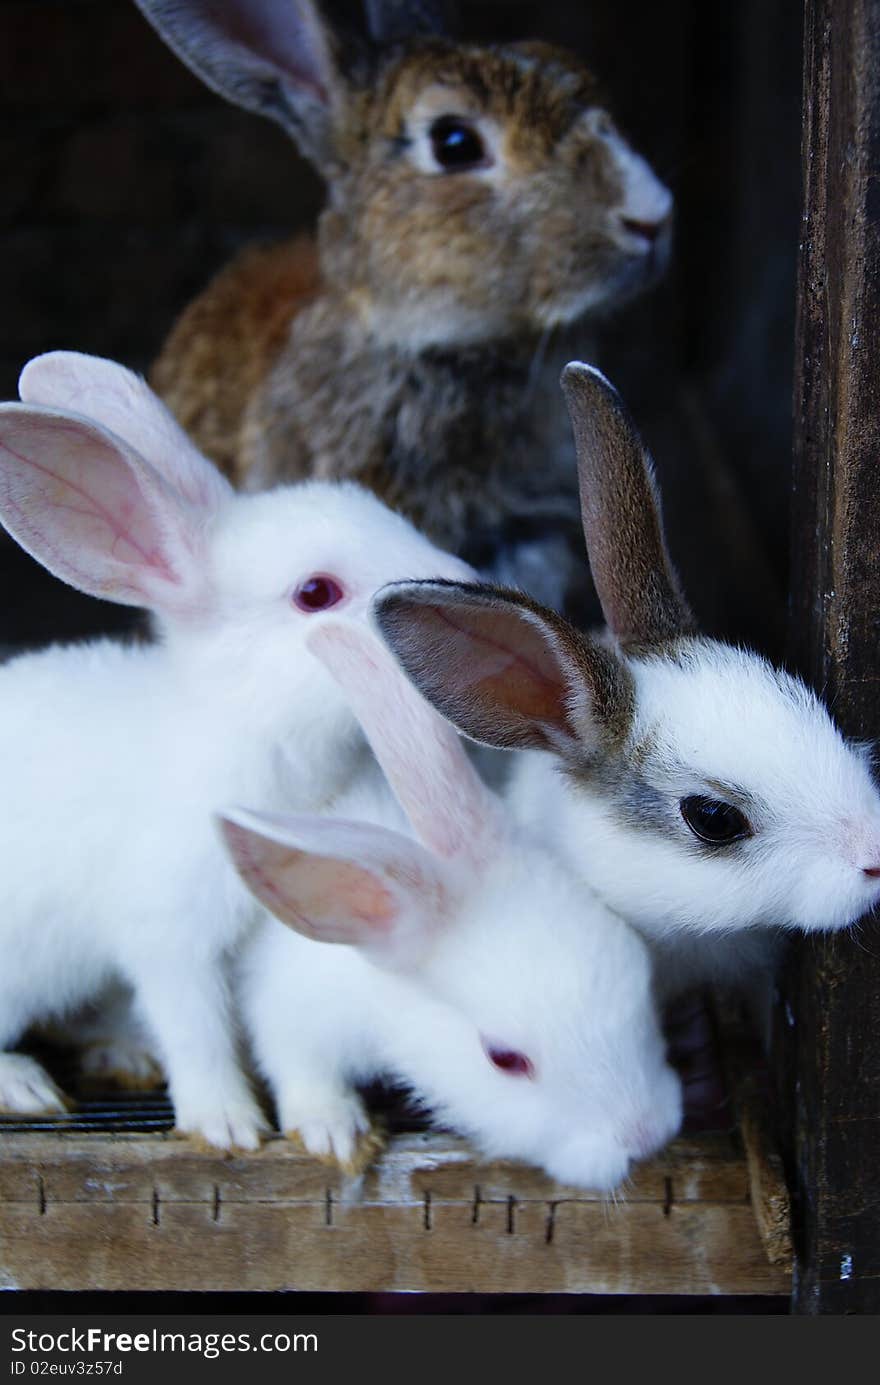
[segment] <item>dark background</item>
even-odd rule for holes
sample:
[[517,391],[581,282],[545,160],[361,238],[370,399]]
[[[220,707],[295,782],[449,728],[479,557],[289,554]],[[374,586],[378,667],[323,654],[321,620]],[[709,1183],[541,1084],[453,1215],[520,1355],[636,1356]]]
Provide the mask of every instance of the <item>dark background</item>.
[[[673,550],[694,607],[708,628],[780,655],[788,573],[794,288],[800,214],[801,5],[798,0],[743,0],[732,6],[696,0],[591,0],[587,3],[484,1],[460,5],[464,34],[483,39],[542,37],[578,49],[604,81],[619,125],[677,195],[674,261],[663,285],[605,325],[601,365],[622,389],[656,453]],[[277,127],[226,104],[197,81],[159,40],[129,0],[4,0],[0,5],[0,398],[15,398],[18,370],[35,353],[61,347],[105,355],[146,371],[179,311],[242,245],[312,226],[323,197],[320,181]],[[130,626],[131,614],[73,593],[43,572],[0,532],[1,645],[18,645]],[[641,1300],[617,1311],[725,1311],[723,1304]],[[784,1311],[786,1303],[745,1300],[726,1311]],[[537,1304],[483,1305],[473,1311],[535,1311]],[[33,1295],[34,1307],[57,1309],[56,1295]],[[356,0],[326,7],[357,15]]]
[[[605,82],[619,124],[677,194],[675,259],[663,286],[607,324],[601,362],[628,399],[656,454],[674,550],[694,605],[709,629],[778,652],[787,576],[791,374],[795,261],[800,210],[799,150],[801,7],[797,0],[741,0],[736,6],[674,0],[649,5],[623,0],[467,3],[460,5],[464,33],[481,38],[543,37],[576,47]],[[15,398],[18,371],[30,356],[58,346],[106,355],[145,371],[179,311],[241,245],[312,225],[322,200],[321,183],[278,127],[225,103],[196,80],[160,41],[129,0],[5,0],[0,7],[0,398]],[[125,625],[130,616],[63,590],[0,536],[0,582],[5,595],[0,641],[13,644]],[[327,7],[358,15],[355,0]]]

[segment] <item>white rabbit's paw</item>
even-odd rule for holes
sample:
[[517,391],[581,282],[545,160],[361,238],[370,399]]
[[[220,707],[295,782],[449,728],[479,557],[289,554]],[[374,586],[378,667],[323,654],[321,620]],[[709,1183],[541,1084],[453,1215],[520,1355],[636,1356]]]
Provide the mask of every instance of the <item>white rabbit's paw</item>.
[[133,1091],[149,1091],[161,1086],[165,1079],[159,1063],[148,1050],[135,1041],[119,1036],[110,1036],[90,1043],[81,1053],[79,1063],[79,1076],[83,1085],[94,1090],[119,1089]]
[[0,1058],[0,1111],[9,1113],[32,1114],[64,1112],[69,1108],[64,1096],[40,1064],[26,1055],[14,1053],[1,1053]]
[[261,1137],[269,1132],[269,1125],[253,1099],[248,1096],[229,1100],[198,1112],[178,1110],[175,1129],[178,1133],[188,1135],[214,1148],[229,1150],[235,1149],[252,1151],[259,1148]]
[[359,1097],[354,1092],[328,1092],[319,1094],[313,1091],[297,1095],[289,1091],[279,1103],[281,1126],[286,1136],[299,1140],[308,1152],[318,1158],[337,1164],[348,1172],[359,1172],[371,1162],[383,1145],[382,1138],[374,1128]]

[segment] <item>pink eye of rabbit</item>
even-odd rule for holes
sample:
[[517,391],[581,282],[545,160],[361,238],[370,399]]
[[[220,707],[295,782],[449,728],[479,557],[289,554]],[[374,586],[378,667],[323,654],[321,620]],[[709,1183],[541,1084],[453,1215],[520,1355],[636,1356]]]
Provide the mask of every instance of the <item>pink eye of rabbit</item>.
[[692,795],[681,799],[679,806],[683,819],[692,832],[702,841],[714,845],[727,844],[751,836],[752,828],[746,816],[732,805],[722,800],[700,795]]
[[293,601],[297,608],[307,613],[312,613],[325,610],[337,605],[345,596],[344,588],[333,577],[323,574],[315,574],[299,585],[293,593]]
[[449,172],[460,171],[489,166],[490,161],[484,143],[478,132],[467,122],[457,117],[446,115],[434,121],[429,131],[433,156],[440,167]]
[[489,1044],[484,1041],[484,1050],[491,1063],[499,1070],[509,1075],[518,1076],[534,1077],[535,1070],[533,1064],[527,1055],[515,1050]]

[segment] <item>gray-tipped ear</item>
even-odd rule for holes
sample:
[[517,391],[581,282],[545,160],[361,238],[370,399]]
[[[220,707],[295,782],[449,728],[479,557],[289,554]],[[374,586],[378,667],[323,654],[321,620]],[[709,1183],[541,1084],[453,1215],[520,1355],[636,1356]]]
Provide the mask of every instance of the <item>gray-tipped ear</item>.
[[667,552],[659,502],[651,459],[618,393],[597,369],[574,361],[566,366],[560,379],[572,422],[577,454],[583,528],[594,581],[607,624],[623,646],[631,648],[661,644],[696,631],[695,623]]
[[559,616],[521,594],[485,586],[430,581],[392,584],[374,598],[373,619],[401,665],[423,695],[464,734],[480,742],[503,749],[528,748],[551,750],[579,763],[589,760],[626,735],[634,709],[631,677],[620,659],[580,634]]
[[140,10],[178,57],[212,89],[239,106],[277,121],[292,135],[304,154],[324,169],[337,158],[336,137],[345,97],[344,84],[337,65],[334,38],[313,0],[161,0],[134,0]]
[[365,0],[365,12],[371,37],[379,43],[393,43],[422,36],[440,36],[449,34],[454,30],[456,18],[456,7],[448,0]]

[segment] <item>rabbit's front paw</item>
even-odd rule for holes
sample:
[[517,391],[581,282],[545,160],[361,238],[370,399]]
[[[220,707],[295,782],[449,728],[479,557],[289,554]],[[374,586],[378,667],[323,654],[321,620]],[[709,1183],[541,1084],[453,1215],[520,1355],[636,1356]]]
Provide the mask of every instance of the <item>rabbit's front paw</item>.
[[143,1047],[135,1041],[119,1036],[111,1036],[91,1043],[81,1052],[79,1064],[79,1078],[84,1087],[94,1090],[119,1089],[133,1091],[148,1091],[159,1087],[166,1081],[158,1061]]
[[299,1139],[307,1151],[316,1157],[339,1165],[348,1172],[359,1172],[370,1163],[384,1143],[372,1125],[360,1098],[353,1092],[329,1092],[319,1096],[311,1092],[298,1096],[289,1092],[279,1104],[281,1128],[288,1137]]
[[190,1135],[214,1148],[225,1149],[255,1150],[259,1148],[261,1136],[268,1133],[269,1125],[253,1099],[249,1097],[239,1097],[198,1113],[178,1110],[175,1129],[180,1133]]
[[64,1096],[40,1064],[26,1055],[14,1053],[1,1053],[0,1058],[0,1111],[23,1114],[62,1113],[67,1111],[68,1105]]

